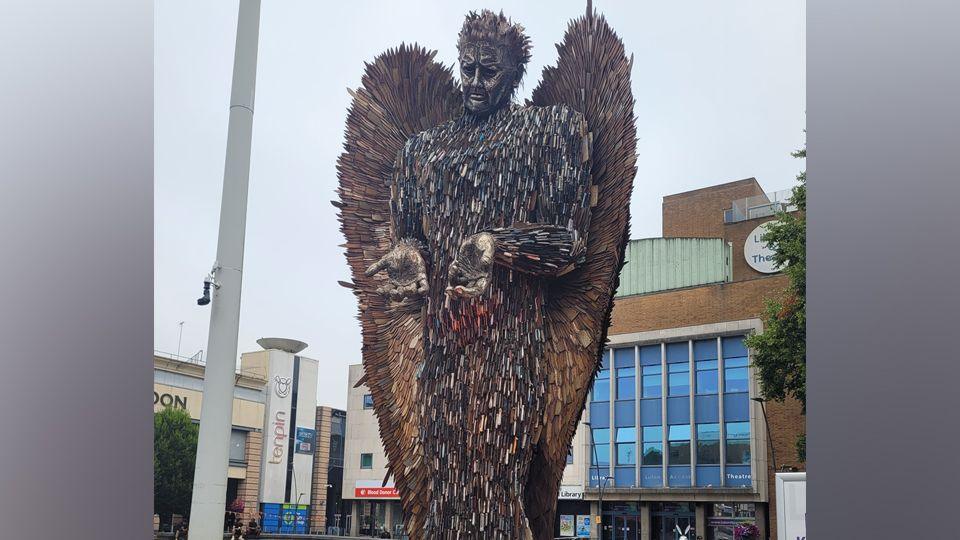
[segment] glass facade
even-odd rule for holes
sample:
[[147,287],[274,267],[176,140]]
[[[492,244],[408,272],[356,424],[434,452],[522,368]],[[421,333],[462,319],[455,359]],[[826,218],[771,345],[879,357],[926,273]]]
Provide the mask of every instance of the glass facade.
[[604,352],[602,366],[592,388],[589,405],[592,436],[590,485],[596,487],[602,478],[607,477],[606,487],[752,487],[751,452],[749,354],[740,335],[610,348]]

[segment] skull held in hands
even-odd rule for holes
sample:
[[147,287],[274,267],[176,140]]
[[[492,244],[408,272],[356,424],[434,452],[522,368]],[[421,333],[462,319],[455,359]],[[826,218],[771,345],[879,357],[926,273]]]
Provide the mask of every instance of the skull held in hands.
[[426,266],[417,244],[413,242],[404,240],[368,268],[365,272],[367,276],[371,276],[383,270],[387,270],[388,282],[377,290],[377,292],[398,302],[408,298],[418,297],[429,291],[426,279]]

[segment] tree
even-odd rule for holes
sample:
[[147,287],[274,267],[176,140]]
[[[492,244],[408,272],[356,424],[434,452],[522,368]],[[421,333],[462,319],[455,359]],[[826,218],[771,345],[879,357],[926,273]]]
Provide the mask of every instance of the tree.
[[[764,398],[776,401],[794,398],[800,402],[804,415],[806,406],[806,334],[805,300],[806,284],[806,180],[804,171],[797,176],[798,184],[792,189],[791,204],[797,208],[795,212],[779,212],[775,221],[771,222],[762,238],[775,253],[774,261],[789,278],[789,285],[780,297],[767,299],[763,316],[764,331],[747,337],[746,344],[754,352],[754,363]],[[805,433],[797,440],[797,453],[799,461],[805,461]],[[806,149],[790,154],[796,158],[806,158]]]
[[154,415],[154,512],[161,517],[162,522],[167,522],[172,514],[186,515],[189,511],[191,501],[199,427],[185,410],[168,407]]

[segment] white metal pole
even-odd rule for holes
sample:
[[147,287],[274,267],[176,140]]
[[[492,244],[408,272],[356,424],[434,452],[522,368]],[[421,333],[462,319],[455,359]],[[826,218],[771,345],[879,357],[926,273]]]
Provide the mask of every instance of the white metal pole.
[[212,291],[211,312],[196,464],[189,522],[190,539],[195,540],[222,540],[226,499],[234,379],[237,353],[242,273],[254,103],[260,10],[260,0],[240,0],[220,219],[217,258],[214,267],[215,284]]

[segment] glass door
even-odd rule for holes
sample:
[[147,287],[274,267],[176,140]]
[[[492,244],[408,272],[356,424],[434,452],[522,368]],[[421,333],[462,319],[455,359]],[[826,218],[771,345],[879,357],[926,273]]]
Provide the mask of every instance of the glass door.
[[614,536],[615,540],[639,540],[639,520],[638,516],[632,515],[621,515],[614,518]]
[[691,516],[663,516],[663,522],[662,539],[667,540],[692,540],[690,533],[693,529],[695,525],[695,518]]

